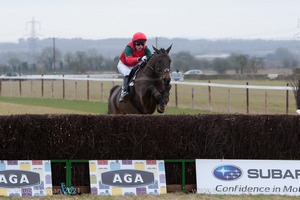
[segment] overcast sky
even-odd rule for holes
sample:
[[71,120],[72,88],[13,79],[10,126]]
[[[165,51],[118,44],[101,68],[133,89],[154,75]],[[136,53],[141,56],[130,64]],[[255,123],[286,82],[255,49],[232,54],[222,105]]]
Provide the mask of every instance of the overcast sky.
[[149,37],[157,37],[197,39],[233,39],[237,38],[242,39],[266,39],[285,40],[300,39],[300,0],[0,0],[0,43],[5,41],[16,42],[20,38],[27,38],[33,35],[41,39],[50,37],[61,38],[103,39],[108,38],[130,38],[134,32],[140,31],[145,33]]

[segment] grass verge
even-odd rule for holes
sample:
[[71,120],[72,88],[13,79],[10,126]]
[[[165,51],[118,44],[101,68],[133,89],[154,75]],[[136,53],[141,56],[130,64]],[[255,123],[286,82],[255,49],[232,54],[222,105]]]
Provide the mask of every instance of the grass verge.
[[[68,113],[81,114],[107,114],[107,103],[94,102],[90,101],[70,100],[39,98],[10,97],[0,97],[0,102],[6,103],[4,108],[0,109],[0,114],[8,114],[7,108],[9,109],[9,113],[14,114],[22,114],[26,113],[39,114],[44,114],[48,112],[54,113],[50,110],[52,109],[57,113],[64,114],[62,113],[70,114]],[[182,109],[167,107],[165,114],[169,115],[178,114],[208,114],[208,111],[203,111],[196,109]]]

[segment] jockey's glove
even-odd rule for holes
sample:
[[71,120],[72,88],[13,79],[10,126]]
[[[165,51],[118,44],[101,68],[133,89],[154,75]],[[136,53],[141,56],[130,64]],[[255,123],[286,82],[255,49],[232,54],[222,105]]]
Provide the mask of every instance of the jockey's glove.
[[144,57],[140,57],[139,56],[138,61],[141,61],[146,62],[147,60],[147,56],[142,56]]

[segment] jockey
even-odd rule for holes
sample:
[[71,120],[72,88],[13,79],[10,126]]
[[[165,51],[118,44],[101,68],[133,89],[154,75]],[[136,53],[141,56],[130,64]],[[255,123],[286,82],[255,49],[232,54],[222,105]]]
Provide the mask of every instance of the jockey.
[[124,102],[127,100],[128,96],[128,89],[129,75],[131,70],[141,62],[144,61],[146,62],[147,60],[152,54],[150,50],[146,45],[146,43],[147,39],[145,34],[141,32],[138,32],[133,35],[132,40],[131,42],[127,44],[127,45],[121,54],[119,62],[117,66],[118,70],[124,77],[121,95],[119,100],[120,102]]

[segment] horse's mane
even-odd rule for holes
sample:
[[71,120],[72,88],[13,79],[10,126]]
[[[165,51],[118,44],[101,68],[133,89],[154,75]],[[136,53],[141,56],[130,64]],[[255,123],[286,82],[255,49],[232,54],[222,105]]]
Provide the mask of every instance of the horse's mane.
[[160,51],[164,54],[168,54],[166,50],[163,48],[161,48]]
[[[168,52],[163,48],[161,48],[158,50],[164,54],[168,54]],[[155,51],[148,59],[148,62],[152,56],[153,58],[153,56],[159,54]]]
[[[161,48],[158,50],[164,54],[168,54],[167,53],[166,49],[162,48]],[[154,54],[158,54],[157,53],[155,50]]]

